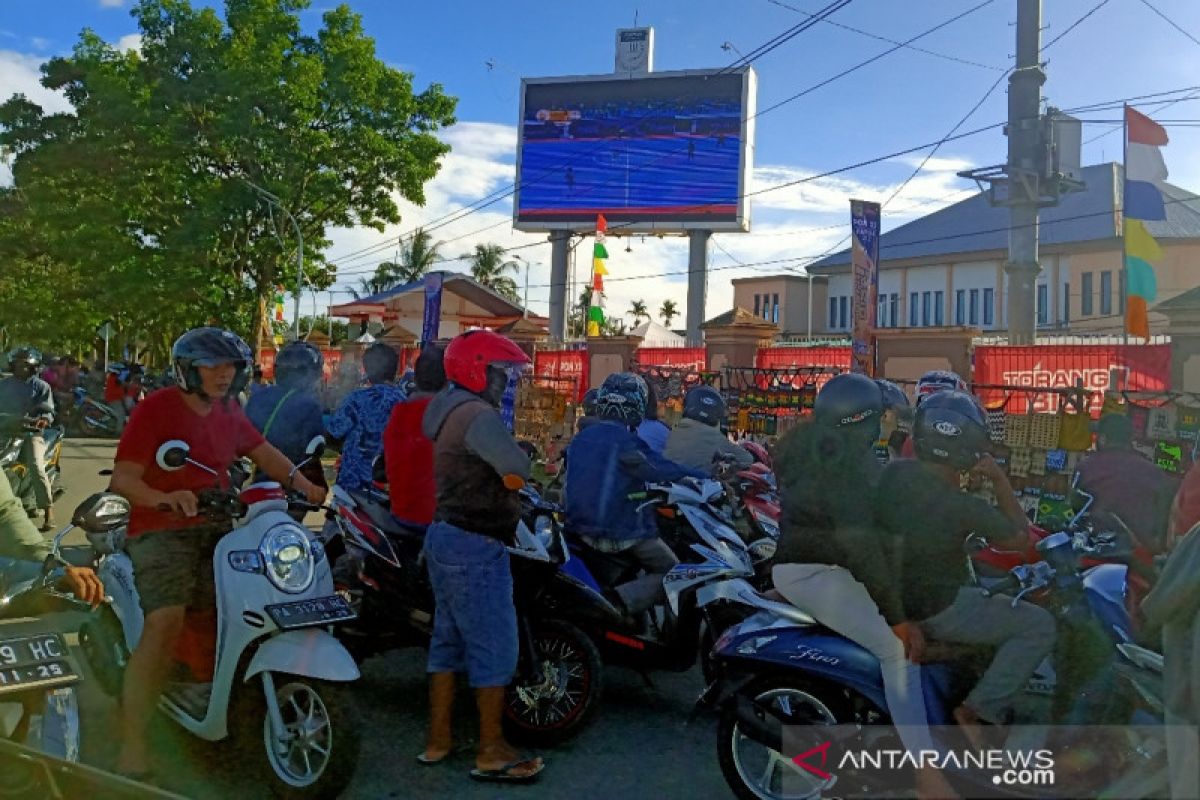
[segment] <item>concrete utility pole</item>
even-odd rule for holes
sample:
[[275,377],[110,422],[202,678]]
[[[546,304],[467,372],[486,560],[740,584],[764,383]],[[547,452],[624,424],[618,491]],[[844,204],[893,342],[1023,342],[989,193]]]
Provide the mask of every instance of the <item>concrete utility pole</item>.
[[1040,117],[1041,88],[1046,78],[1040,64],[1042,0],[1018,0],[1016,66],[1010,78],[1008,101],[1008,157],[1007,166],[1010,215],[1009,248],[1005,271],[1008,277],[1007,314],[1010,344],[1033,344],[1036,332],[1036,280],[1040,271],[1038,247],[1038,229],[1042,148],[1042,123]]
[[549,334],[552,342],[561,343],[566,341],[568,300],[567,295],[567,281],[570,232],[565,230],[553,230],[550,235],[551,247],[551,270],[549,311],[550,321]]
[[708,242],[713,232],[709,230],[690,230],[689,235],[689,250],[688,283],[686,317],[686,333],[687,345],[695,347],[703,344],[703,333],[700,327],[704,321],[707,287]]

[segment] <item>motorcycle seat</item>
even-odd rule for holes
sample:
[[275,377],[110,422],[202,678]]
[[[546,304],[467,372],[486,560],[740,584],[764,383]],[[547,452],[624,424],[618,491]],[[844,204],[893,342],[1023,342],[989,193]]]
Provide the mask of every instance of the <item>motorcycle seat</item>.
[[425,534],[424,527],[411,525],[394,516],[387,507],[374,496],[359,492],[350,492],[351,496],[376,527],[385,534],[391,537],[395,537],[422,540]]

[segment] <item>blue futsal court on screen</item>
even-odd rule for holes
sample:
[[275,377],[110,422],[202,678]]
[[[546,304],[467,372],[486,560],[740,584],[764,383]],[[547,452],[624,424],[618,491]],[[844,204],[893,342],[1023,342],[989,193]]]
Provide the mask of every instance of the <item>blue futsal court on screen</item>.
[[588,226],[602,213],[612,222],[647,223],[650,229],[705,227],[729,230],[744,228],[744,178],[748,167],[747,98],[752,86],[752,71],[744,70],[660,74],[634,78],[611,76],[589,78],[527,79],[524,83],[518,162],[518,186],[515,214],[517,227],[527,230]]

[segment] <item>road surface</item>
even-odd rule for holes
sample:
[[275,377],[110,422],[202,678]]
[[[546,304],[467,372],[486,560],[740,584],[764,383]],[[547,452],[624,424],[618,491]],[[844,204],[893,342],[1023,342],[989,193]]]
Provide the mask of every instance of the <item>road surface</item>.
[[[467,777],[474,760],[467,752],[435,767],[420,766],[414,758],[423,748],[426,688],[423,650],[411,649],[366,662],[355,692],[363,744],[358,770],[345,796],[351,798],[614,798],[685,798],[696,800],[729,797],[715,758],[715,723],[708,717],[686,727],[685,719],[702,686],[698,670],[683,674],[653,674],[651,686],[634,672],[614,668],[607,671],[605,695],[594,723],[572,743],[542,753],[548,764],[540,783],[525,788],[474,783]],[[248,800],[268,796],[247,772],[236,769],[227,745],[200,742],[160,716],[154,722],[155,768],[163,787],[190,797]],[[71,440],[65,446],[62,460],[66,493],[56,505],[62,525],[79,502],[107,485],[97,472],[111,465],[114,444],[101,440]],[[116,705],[91,682],[83,684],[83,760],[102,768],[111,768],[118,743]],[[472,699],[464,691],[457,706],[458,728],[466,740],[476,740]]]

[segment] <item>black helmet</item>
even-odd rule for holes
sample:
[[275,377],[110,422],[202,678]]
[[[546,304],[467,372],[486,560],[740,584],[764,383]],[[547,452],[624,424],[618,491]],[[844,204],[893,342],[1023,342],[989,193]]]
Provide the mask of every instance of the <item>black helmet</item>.
[[648,391],[645,380],[633,373],[623,372],[609,375],[599,389],[596,402],[596,414],[603,418],[621,421],[632,427],[638,425],[644,418]]
[[8,355],[9,368],[16,377],[25,378],[36,374],[42,363],[42,353],[33,347],[23,346],[12,350]]
[[286,345],[278,352],[275,363],[275,380],[280,386],[299,388],[312,385],[322,379],[324,360],[322,353],[316,346],[304,341],[295,341]]
[[585,394],[581,403],[583,415],[589,417],[596,416],[597,409],[596,405],[599,392],[598,389],[593,388],[588,390]]
[[915,451],[919,459],[950,466],[960,471],[968,469],[976,464],[988,446],[989,436],[984,414],[975,398],[965,392],[949,389],[925,396],[917,410],[913,433]]
[[708,385],[700,385],[688,390],[684,398],[683,413],[684,418],[691,419],[715,427],[725,420],[727,413],[726,404],[719,391]]
[[916,387],[916,397],[915,401],[918,408],[923,403],[926,397],[945,390],[954,390],[962,392],[968,392],[968,385],[956,372],[945,370],[931,370],[922,375],[918,380]]
[[873,428],[878,434],[879,420],[884,408],[883,396],[879,386],[871,378],[855,373],[842,373],[830,379],[817,395],[814,405],[815,423],[831,428],[858,427]]
[[176,384],[186,393],[203,395],[202,382],[197,368],[201,366],[215,366],[232,363],[238,369],[226,396],[235,396],[243,390],[249,381],[252,362],[251,350],[240,337],[230,331],[214,327],[199,327],[184,333],[172,346],[172,369]]
[[363,366],[368,380],[373,384],[388,383],[394,380],[397,376],[400,360],[399,355],[394,348],[382,342],[377,342],[367,348],[363,355]]
[[891,381],[884,379],[876,379],[876,383],[880,389],[882,394],[884,410],[897,410],[909,408],[909,401],[905,392],[896,384]]

